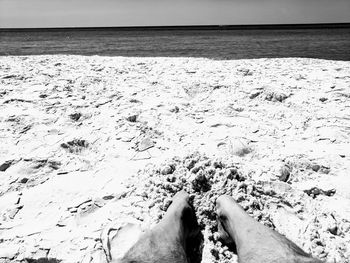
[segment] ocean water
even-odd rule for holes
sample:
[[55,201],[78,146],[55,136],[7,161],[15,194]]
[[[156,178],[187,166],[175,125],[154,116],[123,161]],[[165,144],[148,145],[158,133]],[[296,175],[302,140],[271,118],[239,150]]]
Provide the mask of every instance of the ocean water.
[[51,31],[43,30],[15,31],[0,31],[0,55],[32,55],[55,54],[97,55],[108,56],[167,57],[203,57],[217,59],[239,59],[262,58],[295,57],[303,57],[350,61],[350,28],[317,28],[315,29],[284,29],[214,30],[202,30],[198,29],[186,30],[182,29],[162,30],[149,30],[132,29],[128,30],[106,29],[83,29],[67,30],[63,29]]

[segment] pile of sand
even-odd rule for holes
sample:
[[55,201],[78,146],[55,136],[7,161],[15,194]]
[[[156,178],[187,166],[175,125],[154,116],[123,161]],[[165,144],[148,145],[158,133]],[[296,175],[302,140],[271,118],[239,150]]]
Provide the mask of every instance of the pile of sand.
[[172,195],[181,190],[185,190],[190,194],[204,238],[203,249],[203,262],[230,262],[237,257],[230,251],[218,239],[215,209],[215,201],[217,197],[223,194],[231,195],[254,218],[265,225],[282,233],[295,242],[305,250],[313,255],[329,262],[346,262],[350,255],[349,239],[350,229],[350,221],[342,216],[320,207],[320,200],[328,194],[328,198],[332,198],[333,193],[324,192],[320,189],[300,191],[295,189],[289,184],[279,181],[266,182],[253,180],[244,172],[244,168],[229,160],[213,159],[196,153],[183,158],[175,158],[161,166],[149,166],[132,178],[128,186],[129,191],[125,198],[132,200],[130,205],[135,208],[136,218],[142,221],[149,219],[153,224],[160,220],[171,203]]

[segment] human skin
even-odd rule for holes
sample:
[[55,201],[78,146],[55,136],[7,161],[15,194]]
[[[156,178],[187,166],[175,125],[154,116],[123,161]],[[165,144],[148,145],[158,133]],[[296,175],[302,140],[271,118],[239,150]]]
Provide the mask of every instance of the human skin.
[[[234,248],[238,256],[238,263],[322,263],[322,261],[314,258],[305,252],[291,241],[277,232],[261,224],[251,217],[236,203],[232,197],[223,194],[216,201],[216,212],[218,220],[218,227],[221,238],[228,245]],[[126,254],[121,260],[111,262],[126,263],[159,263],[163,262],[176,263],[196,263],[201,261],[198,257],[194,260],[189,255],[194,244],[192,238],[200,235],[199,227],[195,215],[193,208],[189,205],[189,197],[186,192],[182,191],[175,195],[172,202],[162,220],[152,229],[144,234]]]
[[218,221],[219,232],[224,242],[229,245],[234,245],[238,256],[238,262],[241,263],[297,263],[322,263],[322,261],[314,258],[305,252],[294,243],[277,232],[263,225],[248,215],[240,205],[236,203],[232,197],[225,195],[221,195],[216,201],[216,210]]
[[192,238],[200,235],[200,232],[193,208],[189,205],[189,196],[186,192],[182,191],[175,195],[172,202],[162,220],[152,229],[144,234],[130,250],[126,254],[118,263],[162,263],[166,262],[173,263],[191,263],[189,254],[190,252],[189,243],[193,244]]

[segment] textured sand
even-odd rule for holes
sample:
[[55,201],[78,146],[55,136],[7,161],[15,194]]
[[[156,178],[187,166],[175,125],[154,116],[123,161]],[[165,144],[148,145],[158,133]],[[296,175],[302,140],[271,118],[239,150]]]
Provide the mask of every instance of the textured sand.
[[[184,188],[193,196],[197,214],[204,233],[203,262],[222,262],[234,256],[216,241],[215,226],[212,215],[213,201],[219,193],[230,193],[259,221],[278,230],[309,252],[329,262],[348,262],[350,242],[350,142],[350,62],[345,62],[295,58],[224,61],[186,58],[123,58],[64,56],[32,56],[28,57],[0,57],[0,262],[16,262],[28,258],[50,257],[69,262],[106,262],[104,242],[106,229],[129,220],[138,220],[142,227],[153,226],[161,217],[175,191]],[[139,143],[145,139],[154,141],[155,147],[138,154],[131,160]]]

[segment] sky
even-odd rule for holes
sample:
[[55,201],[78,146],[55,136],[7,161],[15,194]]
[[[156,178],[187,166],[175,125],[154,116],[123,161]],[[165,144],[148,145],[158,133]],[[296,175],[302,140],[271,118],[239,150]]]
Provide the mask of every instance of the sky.
[[246,24],[282,24],[305,23],[335,23],[350,22],[350,0],[0,0],[0,28],[45,27],[79,27],[118,26],[155,26],[178,25],[223,25]]

